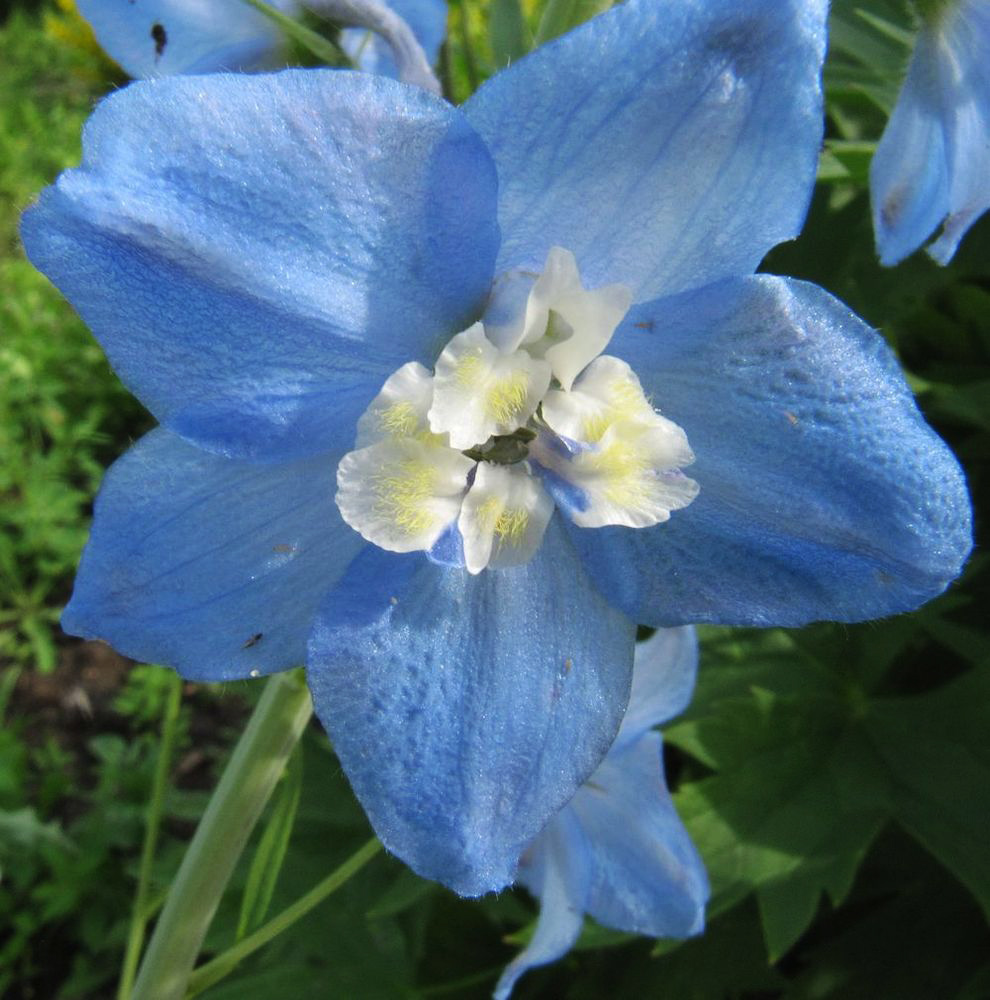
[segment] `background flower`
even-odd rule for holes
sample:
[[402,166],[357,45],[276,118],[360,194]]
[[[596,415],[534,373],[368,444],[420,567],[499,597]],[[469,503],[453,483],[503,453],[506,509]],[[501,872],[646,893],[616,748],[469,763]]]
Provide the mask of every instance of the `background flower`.
[[875,237],[882,264],[894,265],[918,248],[942,225],[942,231],[928,251],[942,265],[950,261],[966,231],[990,206],[990,10],[985,0],[948,0],[929,5],[899,98],[871,163],[870,180]]
[[691,699],[698,662],[697,641],[693,627],[662,630],[636,647],[630,703],[615,741],[600,766],[524,852],[518,879],[540,900],[539,919],[530,942],[505,970],[495,990],[495,1000],[507,1000],[519,976],[531,967],[555,961],[574,945],[581,931],[585,912],[606,927],[664,938],[678,938],[700,933],[704,925],[704,907],[709,891],[703,864],[674,808],[664,778],[661,735],[653,729],[682,712]]
[[[273,22],[242,0],[136,0],[119,4],[110,0],[77,0],[79,12],[91,25],[101,46],[131,76],[136,78],[239,70],[248,71],[274,67],[284,59],[284,35]],[[291,15],[299,10],[297,0],[273,0],[273,6]]]
[[[255,71],[284,65],[288,39],[279,26],[244,0],[146,0],[118,3],[107,0],[79,0],[79,12],[88,20],[104,50],[134,78],[229,71]],[[404,0],[386,5],[370,0],[335,2],[331,0],[311,0],[308,6],[349,24],[367,22],[369,27],[344,29],[341,36],[342,45],[359,68],[432,88],[433,80],[428,78],[428,66],[436,62],[446,29],[447,0]],[[272,0],[272,6],[290,16],[299,17],[303,5],[297,0]],[[410,44],[422,46],[426,61],[421,67],[422,53],[409,51]],[[393,44],[399,44],[403,68],[397,66]],[[404,22],[396,28],[393,12]],[[372,28],[381,28],[386,34],[378,35]]]

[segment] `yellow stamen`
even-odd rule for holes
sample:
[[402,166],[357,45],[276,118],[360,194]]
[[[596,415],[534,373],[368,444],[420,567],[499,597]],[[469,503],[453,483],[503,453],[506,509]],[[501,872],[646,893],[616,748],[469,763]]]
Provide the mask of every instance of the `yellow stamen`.
[[505,509],[499,515],[494,526],[494,533],[498,537],[500,544],[508,544],[518,547],[522,542],[524,538],[529,519],[529,512],[525,509]]
[[642,509],[648,505],[650,497],[649,485],[651,466],[647,456],[637,444],[617,437],[604,450],[585,452],[580,458],[581,463],[590,472],[600,477],[603,481],[602,495],[610,503],[630,509]]
[[488,389],[485,399],[485,408],[488,416],[506,426],[517,419],[526,402],[528,391],[529,381],[525,373],[519,372],[506,377]]
[[388,434],[396,436],[411,436],[415,434],[419,426],[419,418],[413,405],[407,401],[399,401],[380,411],[378,416],[381,428]]
[[396,468],[375,478],[375,490],[377,497],[375,508],[378,513],[388,518],[408,535],[415,536],[431,530],[435,525],[436,517],[430,506],[436,487],[436,470],[425,462],[410,460],[402,463]]

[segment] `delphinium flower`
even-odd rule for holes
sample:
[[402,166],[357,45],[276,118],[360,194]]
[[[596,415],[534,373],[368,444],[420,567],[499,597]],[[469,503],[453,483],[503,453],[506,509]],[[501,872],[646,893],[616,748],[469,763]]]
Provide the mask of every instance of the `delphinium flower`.
[[[279,26],[244,0],[82,0],[78,0],[80,13],[89,21],[102,47],[129,75],[138,78],[231,71],[255,71],[284,65],[287,38]],[[346,24],[361,25],[342,32],[342,41],[360,68],[438,90],[428,66],[436,61],[445,32],[447,0],[399,0],[389,4],[376,0],[273,0],[270,5],[290,16],[299,16],[304,5]]]
[[[101,46],[130,76],[137,78],[183,74],[209,73],[224,70],[252,71],[276,66],[284,60],[285,40],[283,33],[269,18],[242,0],[78,0],[79,13],[90,23]],[[294,15],[300,9],[297,0],[272,0],[272,7]]]
[[927,250],[938,263],[948,263],[968,229],[990,206],[990,3],[985,0],[924,0],[918,3],[923,19],[903,87],[873,159],[870,176],[872,207],[877,248],[882,264],[894,265],[921,246],[942,225],[940,234]]
[[825,0],[630,0],[496,74],[460,110],[419,89],[367,74],[312,70],[253,76],[174,77],[135,84],[103,101],[85,129],[82,167],[66,172],[23,219],[24,246],[95,331],[116,370],[162,423],[109,470],[63,626],[73,634],[103,638],[134,658],[173,665],[187,677],[215,680],[255,676],[306,662],[314,702],[345,770],[384,845],[422,874],[471,895],[510,884],[523,849],[596,768],[616,735],[628,697],[636,627],[706,622],[796,625],[818,619],[863,620],[916,606],[944,589],[970,550],[970,510],[963,477],[951,453],[924,422],[882,338],[821,289],[752,271],[769,248],[799,231],[813,186],[821,134]]
[[629,706],[613,745],[598,768],[525,851],[518,878],[540,901],[540,914],[531,940],[502,974],[495,991],[495,1000],[507,1000],[519,976],[530,968],[557,960],[573,946],[581,931],[585,912],[605,927],[663,938],[682,938],[702,932],[709,889],[703,864],[676,812],[664,778],[661,735],[653,729],[683,711],[692,695],[697,667],[697,641],[693,627],[662,630],[636,647]]

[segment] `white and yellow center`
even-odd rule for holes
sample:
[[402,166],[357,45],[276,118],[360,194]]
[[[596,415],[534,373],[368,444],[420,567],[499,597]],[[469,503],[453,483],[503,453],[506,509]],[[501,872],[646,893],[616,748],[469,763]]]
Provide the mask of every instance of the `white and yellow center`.
[[392,374],[358,422],[355,449],[339,462],[337,503],[344,520],[367,540],[392,552],[422,551],[450,562],[450,535],[455,533],[461,562],[471,573],[526,563],[537,550],[555,507],[553,492],[565,513],[582,528],[618,525],[640,528],[660,523],[695,498],[699,486],[679,470],[694,459],[683,430],[656,411],[627,363],[601,354],[630,305],[630,291],[619,284],[588,291],[581,284],[574,255],[555,246],[541,275],[512,271],[496,281],[484,320],[454,336],[439,356],[433,373],[414,361]]

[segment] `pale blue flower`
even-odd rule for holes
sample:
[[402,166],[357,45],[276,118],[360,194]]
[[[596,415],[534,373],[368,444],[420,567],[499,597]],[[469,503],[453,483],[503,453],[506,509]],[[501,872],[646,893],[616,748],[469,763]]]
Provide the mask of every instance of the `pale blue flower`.
[[573,946],[581,931],[585,913],[605,927],[662,938],[682,938],[702,932],[709,887],[703,864],[676,812],[664,778],[661,735],[654,728],[681,713],[690,701],[697,669],[698,653],[694,628],[661,630],[636,648],[629,706],[615,741],[597,770],[550,822],[523,855],[518,878],[541,902],[538,922],[529,944],[506,968],[495,989],[495,1000],[507,1000],[519,976],[530,968],[557,960]]
[[904,85],[873,159],[870,176],[873,217],[877,248],[883,265],[894,265],[918,248],[942,226],[941,233],[927,250],[941,265],[950,261],[967,230],[990,206],[990,4],[985,0],[949,0],[934,4],[919,33]]
[[[461,108],[378,75],[296,70],[269,76],[174,77],[137,83],[105,99],[84,129],[82,167],[66,172],[25,216],[21,234],[31,259],[54,279],[100,339],[114,368],[162,423],[108,471],[64,626],[72,634],[100,637],[137,659],[172,664],[188,677],[218,680],[268,673],[306,661],[317,711],[383,844],[423,874],[471,895],[509,884],[523,849],[596,768],[616,735],[628,699],[636,622],[657,626],[706,621],[760,624],[869,619],[920,605],[956,576],[970,548],[970,505],[958,463],[921,417],[895,360],[880,337],[824,291],[800,282],[752,273],[769,248],[799,231],[814,184],[821,134],[825,0],[630,0],[493,77]],[[461,452],[449,440],[525,404],[529,425]],[[616,406],[590,389],[592,367],[623,384]],[[459,427],[456,405],[438,409],[441,382],[472,416]],[[400,453],[417,473],[405,478],[388,465]]]
[[[134,78],[230,71],[255,71],[285,65],[286,36],[274,22],[242,0],[78,0],[79,12],[89,21],[102,48]],[[387,5],[376,0],[309,0],[308,4],[348,23],[363,23],[371,27],[345,29],[342,33],[342,44],[361,69],[424,85],[426,65],[435,63],[446,32],[447,0],[395,0]],[[303,8],[299,0],[271,0],[272,6],[291,16],[298,16]],[[412,31],[412,44],[422,46],[426,63],[418,65],[421,53],[409,54],[408,28]],[[404,75],[397,66],[392,44],[400,45]],[[406,23],[397,25],[389,12],[396,14]],[[383,36],[369,29],[384,30]]]
[[[137,78],[230,71],[253,71],[275,67],[284,60],[285,40],[281,31],[271,20],[242,0],[77,0],[78,11],[90,23],[101,46],[130,76]],[[300,8],[296,0],[272,0],[272,5],[288,14],[296,14]]]

